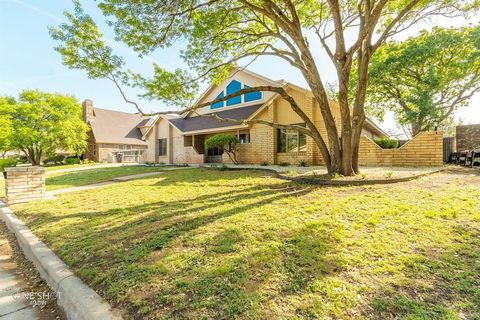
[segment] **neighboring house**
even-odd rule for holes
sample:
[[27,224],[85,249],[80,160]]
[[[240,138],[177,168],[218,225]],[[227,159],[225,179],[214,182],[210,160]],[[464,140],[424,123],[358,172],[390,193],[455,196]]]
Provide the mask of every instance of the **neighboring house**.
[[92,100],[87,99],[82,103],[83,109],[83,119],[90,127],[88,146],[84,156],[85,158],[99,162],[117,163],[122,162],[143,162],[144,154],[147,148],[147,144],[141,137],[153,123],[153,118],[149,117],[145,117],[138,114],[134,114],[98,108],[94,107]]
[[[240,163],[269,164],[278,164],[283,163],[298,164],[301,159],[310,164],[322,164],[323,160],[318,148],[311,138],[292,130],[276,129],[266,125],[258,124],[248,125],[229,122],[223,122],[211,117],[201,116],[216,113],[219,117],[240,120],[259,119],[284,124],[303,124],[302,120],[278,94],[270,92],[249,93],[190,112],[182,116],[172,115],[159,116],[143,137],[148,144],[145,160],[149,162],[179,164],[226,163],[231,162],[228,156],[215,148],[205,149],[204,144],[206,138],[219,133],[227,133],[237,135],[240,141],[237,158]],[[326,132],[320,113],[320,109],[311,92],[295,85],[284,81],[274,81],[249,71],[237,69],[220,85],[211,85],[197,103],[207,102],[245,88],[263,85],[280,86],[285,88],[315,124],[325,138]],[[387,137],[387,134],[367,118],[363,132],[369,139]],[[338,104],[332,101],[331,105],[333,114],[339,127],[341,118]]]

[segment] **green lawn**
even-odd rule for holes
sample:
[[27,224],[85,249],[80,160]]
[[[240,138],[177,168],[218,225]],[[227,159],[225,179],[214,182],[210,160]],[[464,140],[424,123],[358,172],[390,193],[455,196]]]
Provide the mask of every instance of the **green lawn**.
[[53,173],[46,176],[46,186],[47,190],[55,190],[64,188],[81,186],[110,180],[117,177],[125,176],[150,172],[160,171],[158,167],[134,166],[125,166],[121,167],[98,168],[87,170],[58,173]]
[[79,276],[113,304],[125,311],[125,319],[220,318],[257,318],[266,319],[289,318],[349,319],[353,318],[398,319],[480,319],[480,175],[462,171],[440,173],[412,182],[381,186],[322,188],[295,184],[257,172],[241,171],[210,171],[203,168],[166,172],[160,176],[112,185],[92,191],[61,195],[57,200],[14,206],[14,210]]
[[[47,191],[80,186],[101,182],[105,182],[117,177],[125,176],[143,173],[159,171],[160,167],[130,166],[125,166],[121,167],[99,168],[93,168],[90,170],[56,173],[51,173],[46,176],[46,187]],[[0,198],[5,197],[4,181],[2,178],[0,181]]]
[[80,168],[87,167],[101,166],[105,164],[99,163],[91,163],[89,164],[73,164],[67,165],[69,164],[63,165],[54,165],[46,166],[45,169],[46,172],[59,170],[68,169]]

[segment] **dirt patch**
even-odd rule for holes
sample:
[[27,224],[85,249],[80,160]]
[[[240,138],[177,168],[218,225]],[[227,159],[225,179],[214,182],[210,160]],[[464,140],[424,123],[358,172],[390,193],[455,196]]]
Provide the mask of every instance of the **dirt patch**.
[[[23,293],[26,294],[41,294],[48,297],[52,297],[55,295],[44,280],[42,280],[38,272],[32,263],[32,262],[25,258],[21,249],[19,246],[13,233],[11,233],[3,222],[0,222],[0,234],[6,236],[8,243],[6,244],[10,247],[13,260],[16,264],[16,274],[23,279],[24,284]],[[44,320],[60,319],[65,320],[66,318],[57,305],[55,299],[41,299],[46,302],[46,305],[42,307],[36,307],[39,315],[39,319]]]

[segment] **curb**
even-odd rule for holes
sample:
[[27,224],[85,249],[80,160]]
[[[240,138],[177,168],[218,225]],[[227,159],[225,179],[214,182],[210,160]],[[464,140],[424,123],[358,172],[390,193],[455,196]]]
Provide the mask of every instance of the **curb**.
[[294,177],[290,178],[285,178],[290,180],[302,183],[313,184],[327,186],[356,186],[367,185],[386,184],[390,184],[410,181],[444,171],[446,168],[411,176],[398,178],[369,180],[368,179],[362,180],[326,180],[311,178]]
[[220,171],[238,171],[251,170],[267,172],[271,173],[277,178],[281,179],[295,182],[315,185],[328,186],[356,186],[367,185],[386,184],[390,184],[410,181],[447,170],[449,168],[441,168],[441,169],[406,177],[386,179],[380,179],[372,180],[374,179],[356,180],[338,180],[318,179],[307,177],[291,177],[284,175],[277,171],[272,169],[264,168],[266,169],[258,168],[230,168],[232,167],[219,168],[204,166],[202,168]]
[[38,238],[31,231],[4,203],[0,201],[0,217],[6,224],[8,229],[14,233],[19,244],[25,256],[31,260],[40,274],[41,278],[45,280],[57,297],[57,303],[69,320],[122,320],[119,310],[114,309],[93,290],[84,283],[77,277],[73,273],[63,261]]

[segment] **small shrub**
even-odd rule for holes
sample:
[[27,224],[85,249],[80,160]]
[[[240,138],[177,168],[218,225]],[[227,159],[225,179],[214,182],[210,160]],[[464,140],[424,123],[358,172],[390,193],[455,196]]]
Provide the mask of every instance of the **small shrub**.
[[65,164],[69,165],[76,164],[80,164],[81,162],[81,160],[77,157],[69,157],[65,159]]
[[374,142],[382,148],[385,149],[393,149],[398,148],[399,144],[399,141],[394,139],[385,138],[383,139],[375,139]]
[[65,159],[65,157],[66,156],[58,154],[60,155],[55,155],[47,158],[43,160],[43,164],[45,165],[52,164],[62,164]]
[[288,162],[282,162],[278,164],[280,165],[278,166],[285,167],[286,167],[290,165]]
[[385,176],[390,179],[391,178],[393,177],[393,173],[390,169],[389,171],[386,171]]
[[17,163],[19,163],[23,164],[28,162],[28,160],[26,156],[25,155],[21,155],[16,159],[17,161]]
[[360,176],[362,180],[365,180],[367,178],[367,174],[363,172],[359,174],[361,175]]
[[332,179],[337,179],[341,177],[342,176],[341,174],[337,172],[334,172],[330,175]]
[[0,172],[3,172],[6,167],[15,167],[17,164],[17,160],[13,159],[0,159]]
[[269,164],[269,163],[265,161],[261,163],[261,166],[268,166]]
[[299,162],[299,166],[302,167],[307,167],[308,165],[307,161],[305,160],[300,160]]
[[86,159],[85,159],[80,162],[83,164],[94,164],[95,162],[94,160]]

